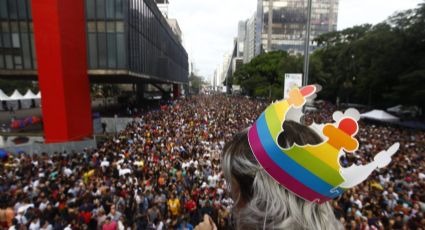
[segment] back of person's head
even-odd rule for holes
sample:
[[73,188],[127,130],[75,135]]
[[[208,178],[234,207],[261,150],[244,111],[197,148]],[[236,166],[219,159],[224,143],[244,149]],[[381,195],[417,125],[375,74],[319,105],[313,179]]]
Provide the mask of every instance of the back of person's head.
[[[331,207],[329,203],[319,204],[305,200],[300,198],[277,183],[264,169],[257,161],[250,148],[247,134],[248,128],[233,137],[232,141],[225,145],[222,160],[222,166],[224,174],[230,188],[230,192],[235,202],[234,213],[236,228],[245,230],[254,229],[341,229],[342,225],[336,220]],[[285,121],[283,125],[285,132],[280,135],[278,139],[279,144],[285,148],[291,147],[295,143],[299,145],[317,144],[323,141],[314,131],[307,127],[298,123],[291,121]]]

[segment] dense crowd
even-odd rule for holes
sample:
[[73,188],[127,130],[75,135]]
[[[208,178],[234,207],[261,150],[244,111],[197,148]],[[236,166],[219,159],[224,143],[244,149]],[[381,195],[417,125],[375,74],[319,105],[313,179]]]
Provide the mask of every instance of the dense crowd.
[[209,97],[201,96],[191,99],[181,100],[169,106],[162,106],[161,110],[149,112],[137,117],[125,130],[95,149],[88,149],[82,153],[66,152],[50,155],[30,156],[21,154],[3,161],[0,167],[0,227],[14,229],[161,229],[192,229],[201,219],[204,214],[209,214],[221,229],[229,228],[231,224],[230,213],[233,201],[226,195],[226,184],[221,174],[220,162],[220,154],[225,142],[230,140],[234,134],[254,121],[265,105],[245,98],[229,98],[222,96]]
[[[103,229],[107,230],[124,229],[192,229],[201,219],[204,214],[209,214],[220,229],[232,229],[231,211],[233,202],[226,193],[226,184],[221,173],[220,155],[224,145],[236,133],[252,124],[265,107],[265,103],[241,97],[227,97],[215,95],[179,100],[168,106],[162,106],[161,110],[147,112],[135,118],[126,129],[108,140],[95,149],[87,149],[81,153],[67,152],[31,156],[23,153],[3,159],[0,164],[0,229]],[[386,125],[362,123],[358,137],[361,143],[361,148],[356,155],[348,155],[340,161],[346,167],[354,163],[368,163],[374,155],[395,142],[401,142],[401,148],[387,169],[376,172],[363,184],[346,192],[339,198],[332,201],[335,213],[347,229],[425,229],[424,168],[425,133],[406,130]],[[327,103],[318,104],[319,112],[308,113],[307,121],[330,122],[335,107]]]
[[[410,130],[382,123],[365,123],[360,121],[360,130],[356,137],[360,143],[360,149],[353,155],[347,155],[341,158],[341,165],[346,168],[353,164],[366,164],[372,161],[375,154],[390,147],[393,143],[400,142],[401,146],[388,167],[380,171],[376,171],[362,184],[346,192],[339,198],[333,201],[334,210],[336,215],[344,225],[346,229],[358,229],[362,230],[373,229],[425,229],[425,154],[425,132]],[[321,102],[319,111],[307,113],[308,120],[310,124],[313,120],[317,123],[332,122],[332,113],[338,109],[329,103]]]

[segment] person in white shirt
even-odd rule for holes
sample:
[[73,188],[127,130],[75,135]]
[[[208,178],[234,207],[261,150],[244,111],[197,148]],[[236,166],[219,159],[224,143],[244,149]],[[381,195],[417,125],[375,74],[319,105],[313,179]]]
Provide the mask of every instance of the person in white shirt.
[[37,217],[37,219],[33,219],[30,224],[29,226],[29,230],[39,230],[40,228],[40,221]]
[[40,230],[53,230],[53,228],[51,224],[49,224],[49,222],[45,220],[41,220],[40,223]]

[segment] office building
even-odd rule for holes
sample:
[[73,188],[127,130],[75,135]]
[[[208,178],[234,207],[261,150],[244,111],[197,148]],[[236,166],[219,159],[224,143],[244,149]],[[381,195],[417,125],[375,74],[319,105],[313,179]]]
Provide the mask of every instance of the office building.
[[[188,55],[177,36],[159,10],[155,1],[151,0],[85,0],[86,11],[87,53],[88,57],[89,75],[92,81],[127,83],[138,81],[173,83],[184,83],[188,81]],[[34,36],[30,0],[0,0],[0,77],[18,77],[22,79],[28,79],[35,80],[37,75],[37,61],[34,44]]]
[[155,0],[156,3],[159,9],[165,18],[168,18],[169,6],[169,0]]
[[[307,20],[307,8],[308,0],[258,0],[257,19],[262,20],[256,24],[261,26],[261,46],[266,51],[284,50],[292,54],[303,54],[306,31],[305,27]],[[338,10],[338,0],[312,0],[311,28],[311,37],[310,41],[313,41],[318,35],[336,30],[337,26]],[[315,44],[312,44],[311,51],[315,49]]]
[[237,44],[238,42],[237,51],[237,56],[239,57],[243,57],[244,51],[244,43],[246,35],[246,21],[241,21],[238,23],[238,27]]
[[259,35],[256,30],[257,26],[257,22],[256,18],[257,14],[255,13],[251,18],[246,21],[246,30],[244,42],[243,62],[246,63],[250,62],[254,57],[260,54],[260,51],[256,48],[260,46],[260,42],[257,38]]

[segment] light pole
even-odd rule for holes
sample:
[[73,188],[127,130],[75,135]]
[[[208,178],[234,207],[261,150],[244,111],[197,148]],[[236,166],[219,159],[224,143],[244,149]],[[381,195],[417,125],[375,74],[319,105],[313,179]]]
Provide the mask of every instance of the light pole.
[[304,69],[303,84],[304,86],[308,84],[309,64],[309,59],[310,43],[310,39],[311,21],[312,1],[313,0],[308,0],[307,13],[306,33],[305,39],[304,56]]

